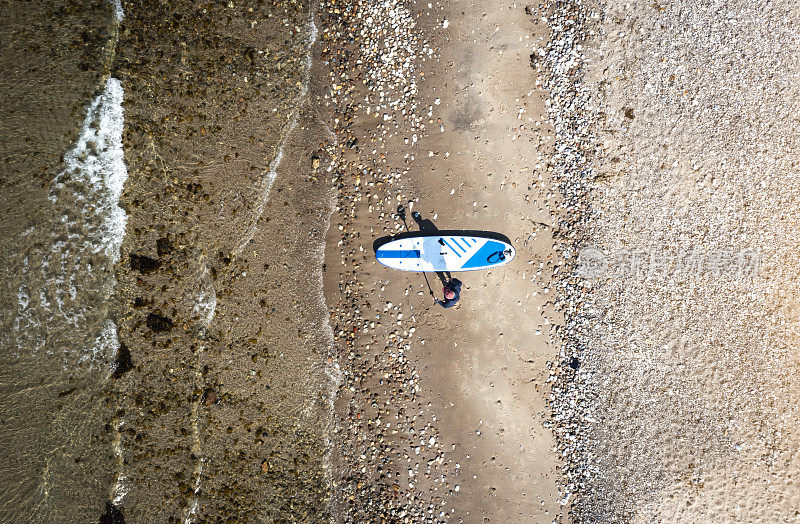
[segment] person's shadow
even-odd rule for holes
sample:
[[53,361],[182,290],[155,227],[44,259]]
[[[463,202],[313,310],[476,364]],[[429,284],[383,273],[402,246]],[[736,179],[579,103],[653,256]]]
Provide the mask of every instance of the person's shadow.
[[[439,231],[433,222],[429,219],[423,219],[419,212],[412,212],[412,217],[417,224],[421,232],[426,234],[435,235],[435,233]],[[444,285],[452,278],[450,272],[437,271],[436,273]]]

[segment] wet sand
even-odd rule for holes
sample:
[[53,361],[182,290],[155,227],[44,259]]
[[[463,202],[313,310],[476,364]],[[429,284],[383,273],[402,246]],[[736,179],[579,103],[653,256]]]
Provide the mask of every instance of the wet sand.
[[[454,4],[438,13],[437,20],[449,20],[447,29],[436,27],[440,59],[426,70],[421,99],[436,108],[443,122],[422,141],[411,184],[419,198],[417,208],[427,219],[438,213],[437,226],[444,229],[465,227],[503,232],[517,247],[517,258],[509,265],[492,271],[458,274],[465,284],[462,303],[454,310],[431,309],[423,318],[418,333],[427,343],[417,353],[423,362],[422,380],[431,386],[427,396],[437,408],[441,440],[456,446],[449,455],[462,466],[453,479],[461,488],[449,501],[455,519],[511,522],[552,520],[561,510],[557,502],[558,463],[552,451],[554,441],[543,425],[547,388],[547,362],[554,353],[553,325],[558,322],[549,288],[554,257],[552,227],[557,217],[549,177],[544,168],[548,151],[544,118],[543,92],[536,87],[536,75],[529,65],[530,44],[547,36],[519,4],[487,2],[473,4],[468,11]],[[438,281],[434,292],[442,294]]]

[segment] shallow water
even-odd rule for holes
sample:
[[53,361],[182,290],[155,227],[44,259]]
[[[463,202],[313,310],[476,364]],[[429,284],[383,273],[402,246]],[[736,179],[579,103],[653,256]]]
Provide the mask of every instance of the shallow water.
[[[316,30],[307,2],[279,6],[178,3],[159,5],[129,3],[117,33],[122,4],[103,1],[73,9],[68,3],[31,7],[22,2],[1,7],[10,24],[1,36],[11,50],[0,59],[9,79],[1,138],[7,155],[2,176],[0,255],[3,264],[0,324],[0,435],[7,451],[0,460],[0,521],[83,522],[105,517],[156,521],[228,518],[323,518],[327,511],[325,459],[331,377],[325,360],[331,341],[321,289],[321,252],[331,207],[328,186],[322,181],[306,187],[313,149],[324,140],[306,103]],[[18,39],[23,32],[42,41],[24,46]]]
[[11,263],[18,281],[16,310],[5,311],[1,343],[16,359],[36,358],[45,353],[56,359],[61,358],[64,372],[79,368],[102,369],[110,373],[109,364],[117,349],[116,328],[108,313],[108,302],[114,286],[113,266],[118,259],[125,226],[125,213],[117,204],[127,175],[121,144],[123,119],[122,110],[122,88],[118,80],[111,78],[102,93],[91,102],[78,142],[64,157],[65,168],[55,179],[49,188],[49,223],[38,227],[34,224],[23,232],[21,242],[25,247]]
[[311,6],[303,2],[277,6],[251,3],[197,5],[188,3],[127,6],[121,34],[117,72],[126,90],[125,156],[130,176],[122,199],[130,215],[119,267],[116,308],[120,339],[130,351],[133,368],[115,381],[111,395],[119,417],[125,494],[117,503],[128,519],[182,520],[237,518],[244,520],[324,518],[327,508],[324,468],[327,403],[323,359],[328,344],[324,326],[326,310],[309,279],[322,263],[312,253],[323,243],[329,208],[327,185],[308,183],[311,158],[319,141],[313,112],[307,104],[314,30]]
[[[113,475],[110,436],[106,426],[112,415],[102,392],[112,373],[118,347],[116,328],[110,311],[115,266],[125,226],[125,212],[117,205],[127,173],[122,160],[122,89],[117,79],[103,78],[104,58],[113,52],[113,14],[108,3],[88,3],[82,12],[70,12],[65,5],[32,6],[12,3],[4,6],[4,48],[3,73],[11,82],[4,86],[3,130],[0,136],[6,156],[2,179],[2,261],[0,327],[0,435],[5,451],[0,462],[0,518],[5,521],[78,521],[100,516]],[[23,47],[16,37],[22,30],[31,32]],[[57,18],[61,23],[48,31],[42,26]],[[84,45],[74,46],[76,36]]]

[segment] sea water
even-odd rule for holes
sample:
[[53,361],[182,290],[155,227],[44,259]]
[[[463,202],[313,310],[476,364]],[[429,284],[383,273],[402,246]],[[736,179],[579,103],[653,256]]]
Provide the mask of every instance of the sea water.
[[[14,243],[0,242],[4,270],[0,284],[0,436],[6,449],[0,461],[0,521],[89,522],[110,509],[134,521],[281,515],[302,496],[302,510],[324,515],[324,419],[335,377],[321,360],[331,336],[321,289],[321,249],[330,209],[318,199],[329,196],[324,186],[298,194],[297,210],[288,205],[286,177],[306,178],[293,167],[299,158],[310,159],[310,118],[306,111],[316,30],[309,8],[296,12],[297,25],[274,20],[270,10],[245,11],[246,32],[223,11],[208,10],[200,22],[183,16],[185,30],[208,22],[221,34],[250,35],[252,28],[264,28],[250,62],[243,41],[220,39],[205,48],[210,29],[184,50],[180,83],[153,56],[168,56],[179,33],[160,30],[162,21],[177,19],[149,9],[129,10],[118,44],[115,75],[102,77],[64,118],[72,138],[57,145],[49,136],[30,150],[58,149],[44,171],[22,168],[14,192],[0,192],[0,209],[24,208],[14,220]],[[296,261],[290,277],[275,277],[287,253],[266,248],[284,244],[303,253],[313,244],[306,263],[312,276]],[[170,332],[152,332],[145,319],[152,310],[176,320]],[[303,308],[295,318],[294,286],[274,286],[299,280],[313,309]],[[146,275],[129,262],[138,256],[158,257],[159,269]],[[164,107],[197,120],[153,121]],[[116,358],[129,349],[134,363],[123,377]],[[241,113],[209,106],[223,95],[225,103],[241,105]],[[19,132],[42,133],[39,122],[20,121]],[[236,58],[236,63],[206,62],[217,51]],[[294,325],[316,335],[295,343]],[[161,6],[179,16],[193,11],[190,6]],[[101,56],[77,65],[102,70]],[[107,6],[106,18],[120,17],[117,1]],[[298,456],[312,474],[294,475]],[[262,463],[275,455],[281,460],[271,470]],[[219,153],[223,139],[239,147]],[[52,78],[53,85],[69,87],[69,79]],[[318,387],[323,387],[326,399],[317,406]],[[271,89],[277,80],[289,87],[284,91]],[[75,41],[64,21],[66,42]],[[309,226],[296,224],[307,213]],[[193,139],[180,131],[200,132]],[[285,380],[294,372],[303,380]],[[305,439],[296,443],[298,427]],[[161,237],[169,247],[162,253]]]
[[[63,153],[59,166],[52,166],[56,175],[41,184],[43,190],[28,198],[26,209],[19,211],[28,224],[6,249],[3,255],[2,291],[5,295],[0,321],[0,435],[5,449],[0,462],[0,521],[80,521],[98,518],[115,475],[111,433],[106,425],[112,419],[104,390],[113,371],[118,345],[116,326],[109,310],[114,287],[114,267],[125,230],[126,214],[118,205],[127,175],[122,150],[123,110],[123,88],[117,79],[107,78],[96,88],[97,94],[84,102],[83,119],[76,114],[75,125],[79,127],[78,140]],[[38,132],[32,121],[29,132]]]

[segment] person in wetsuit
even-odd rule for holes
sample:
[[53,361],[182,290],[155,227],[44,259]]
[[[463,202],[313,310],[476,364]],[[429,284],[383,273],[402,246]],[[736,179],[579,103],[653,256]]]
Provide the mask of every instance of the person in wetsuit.
[[449,308],[454,306],[458,301],[460,297],[460,290],[462,286],[462,282],[456,278],[452,278],[446,282],[443,288],[444,300],[436,300],[435,303],[440,305],[444,308]]

